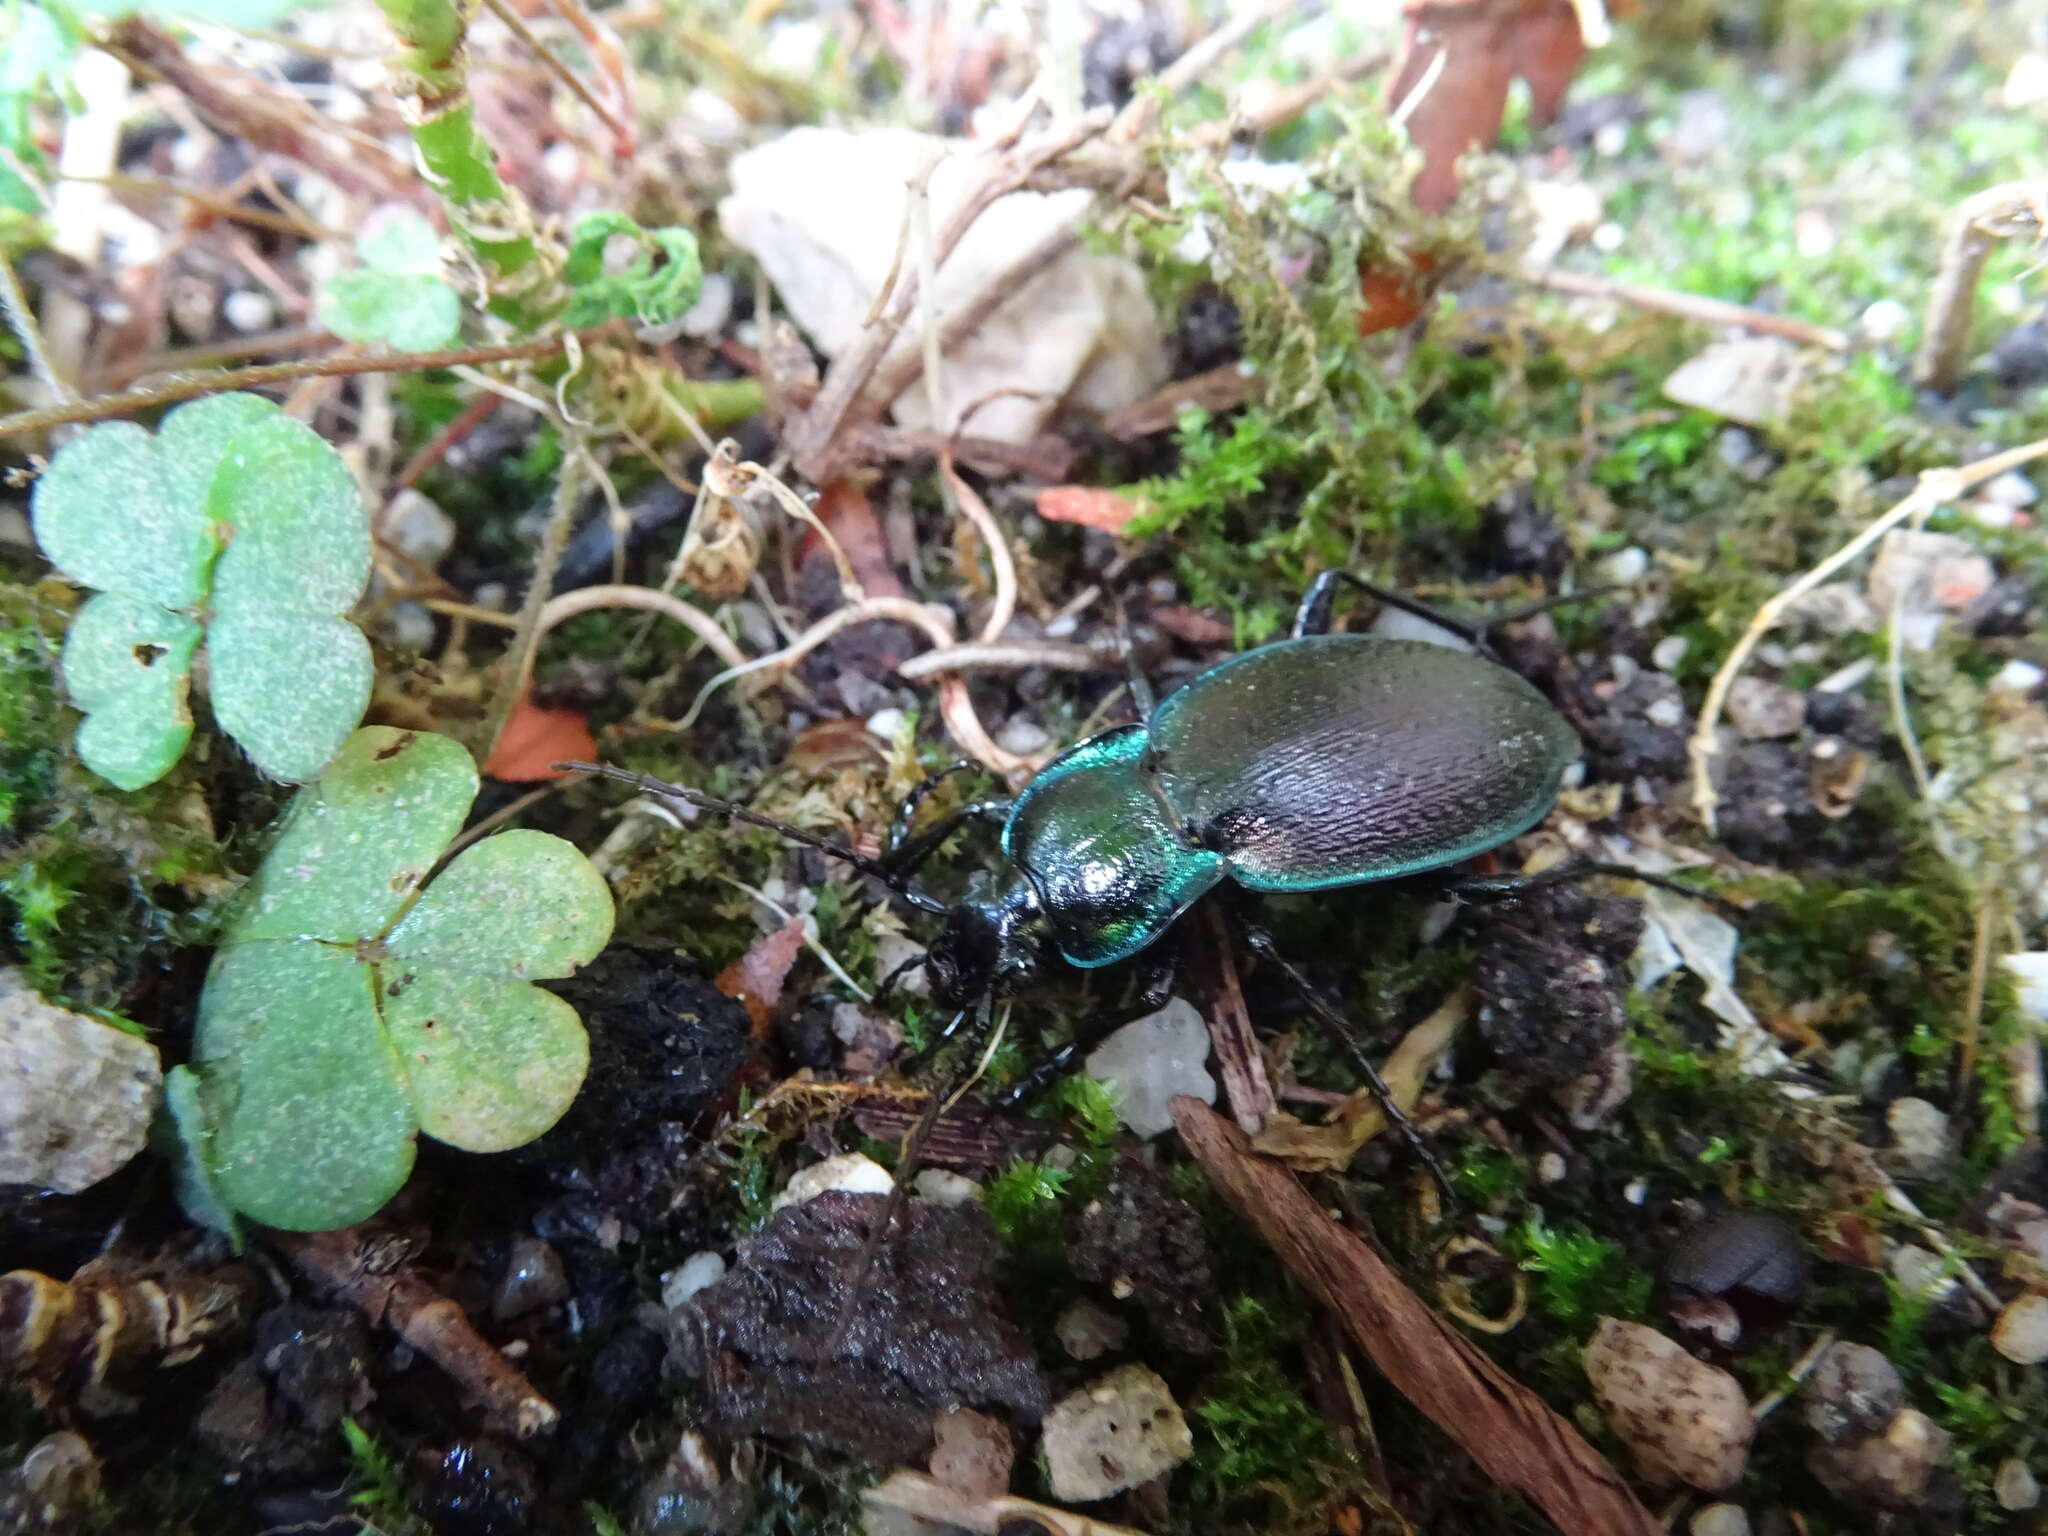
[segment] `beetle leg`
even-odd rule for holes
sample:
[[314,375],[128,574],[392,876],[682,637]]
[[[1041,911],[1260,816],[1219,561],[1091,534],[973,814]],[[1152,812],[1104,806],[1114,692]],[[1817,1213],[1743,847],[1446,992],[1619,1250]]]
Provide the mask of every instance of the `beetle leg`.
[[1171,999],[1183,968],[1178,957],[1163,957],[1148,971],[1138,996],[1128,1005],[1102,1013],[1083,1025],[1074,1038],[1037,1063],[1028,1073],[997,1096],[994,1103],[1001,1109],[1015,1109],[1032,1101],[1070,1068],[1078,1058],[1093,1051],[1106,1037],[1122,1027],[1159,1011]]
[[1348,1022],[1324,1001],[1302,973],[1281,952],[1270,934],[1254,924],[1244,923],[1242,930],[1247,944],[1255,953],[1272,962],[1301,998],[1315,1018],[1360,1071],[1388,1123],[1395,1128],[1438,1185],[1447,1201],[1455,1202],[1456,1194],[1445,1171],[1396,1100],[1367,1052],[1360,1045]]
[[979,765],[961,758],[914,785],[900,803],[891,824],[883,854],[885,860],[893,856],[908,836],[915,817],[925,800],[948,779],[960,773],[977,769]]
[[1012,804],[1008,799],[975,803],[950,814],[932,827],[890,851],[880,862],[899,879],[908,879],[947,842],[958,829],[971,819],[1006,819]]
[[1500,620],[1477,624],[1450,616],[1428,605],[1338,568],[1319,572],[1298,608],[1293,630],[1293,638],[1329,633],[1336,586],[1341,582],[1381,602],[1449,631],[1485,654],[1492,655],[1485,636]]
[[1637,882],[1677,894],[1705,905],[1727,919],[1739,922],[1746,914],[1744,908],[1717,893],[1665,876],[1617,863],[1571,859],[1532,874],[1510,875],[1462,875],[1449,878],[1439,888],[1451,896],[1484,899],[1511,899],[1530,890],[1602,875]]

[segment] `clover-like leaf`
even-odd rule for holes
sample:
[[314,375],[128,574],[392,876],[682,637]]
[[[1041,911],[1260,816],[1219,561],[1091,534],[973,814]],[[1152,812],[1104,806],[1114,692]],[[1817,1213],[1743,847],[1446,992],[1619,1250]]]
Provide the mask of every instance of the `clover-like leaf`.
[[126,790],[160,778],[180,757],[192,730],[188,696],[192,657],[204,636],[215,715],[266,773],[292,782],[318,773],[360,718],[374,678],[368,643],[342,615],[361,594],[370,570],[368,522],[359,490],[337,453],[316,434],[258,396],[226,393],[169,412],[155,436],[128,423],[98,425],[60,450],[36,486],[32,514],[37,542],[66,578],[102,591],[80,611],[64,650],[64,680],[87,717],[76,744],[86,765]]
[[[682,316],[699,297],[702,287],[701,256],[693,233],[675,226],[645,230],[624,213],[609,211],[585,215],[572,226],[569,251],[561,275],[574,294],[562,318],[571,327],[590,326],[615,317],[630,317],[647,326],[662,326]],[[634,254],[622,265],[608,270],[607,249],[615,239],[631,242]]]
[[438,235],[423,217],[409,210],[400,210],[378,222],[357,244],[364,266],[334,275],[322,288],[317,309],[320,322],[343,339],[359,343],[384,343],[400,351],[423,351],[448,346],[460,332],[461,298],[442,278]]
[[612,901],[603,881],[574,847],[542,832],[507,831],[468,847],[429,882],[425,877],[462,821],[480,780],[468,752],[444,736],[376,727],[357,730],[319,779],[300,792],[279,839],[232,912],[202,998],[195,1040],[196,1085],[181,1090],[174,1112],[194,1169],[182,1182],[195,1213],[231,1209],[273,1226],[316,1231],[365,1220],[395,1192],[410,1171],[419,1130],[467,1151],[497,1151],[527,1142],[551,1127],[575,1096],[588,1066],[588,1041],[574,1009],[531,982],[569,975],[603,948],[612,927]]

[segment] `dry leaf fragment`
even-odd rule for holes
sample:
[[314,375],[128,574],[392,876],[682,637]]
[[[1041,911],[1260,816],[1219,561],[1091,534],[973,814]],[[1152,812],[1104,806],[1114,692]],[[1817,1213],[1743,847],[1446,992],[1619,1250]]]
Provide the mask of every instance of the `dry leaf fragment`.
[[597,747],[584,716],[576,710],[544,708],[534,703],[528,690],[513,707],[482,772],[493,779],[515,783],[553,781],[568,775],[552,765],[565,761],[589,761],[597,757]]
[[766,1035],[789,971],[804,944],[807,918],[801,914],[791,917],[781,928],[755,941],[745,954],[720,972],[713,982],[720,992],[740,1002],[747,1011],[757,1045]]
[[1073,523],[1111,533],[1120,533],[1143,508],[1138,501],[1114,491],[1086,486],[1069,485],[1043,488],[1036,495],[1036,512],[1047,521]]

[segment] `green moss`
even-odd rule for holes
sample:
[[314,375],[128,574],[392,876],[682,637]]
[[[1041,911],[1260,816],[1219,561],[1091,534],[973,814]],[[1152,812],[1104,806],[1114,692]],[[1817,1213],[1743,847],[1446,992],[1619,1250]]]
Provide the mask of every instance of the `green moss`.
[[1602,1314],[1631,1320],[1643,1316],[1649,1307],[1651,1277],[1628,1258],[1620,1244],[1581,1228],[1552,1230],[1535,1214],[1514,1234],[1513,1251],[1518,1254],[1521,1268],[1535,1276],[1534,1297],[1538,1310],[1563,1327],[1578,1329]]
[[1301,1342],[1301,1310],[1245,1295],[1229,1301],[1224,1314],[1224,1343],[1218,1366],[1207,1378],[1190,1414],[1196,1439],[1183,1498],[1176,1500],[1176,1518],[1188,1530],[1282,1530],[1304,1521],[1328,1502],[1341,1457],[1320,1414],[1303,1398],[1301,1369],[1293,1362]]

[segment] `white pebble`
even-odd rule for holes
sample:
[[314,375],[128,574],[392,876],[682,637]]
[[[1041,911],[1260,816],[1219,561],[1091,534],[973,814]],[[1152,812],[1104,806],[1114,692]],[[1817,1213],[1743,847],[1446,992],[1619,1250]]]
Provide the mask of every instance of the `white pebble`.
[[963,1205],[974,1198],[982,1187],[975,1180],[949,1170],[928,1167],[918,1173],[913,1182],[913,1188],[918,1197],[938,1206],[953,1207]]
[[1996,1471],[1993,1487],[1994,1495],[2001,1508],[2011,1511],[2031,1510],[2038,1503],[2040,1492],[2038,1480],[2024,1461],[2015,1457],[2004,1460]]
[[905,710],[892,706],[877,711],[866,719],[866,729],[872,735],[886,742],[893,742],[902,730],[906,717]]
[[866,1194],[887,1194],[894,1184],[888,1171],[863,1153],[846,1153],[831,1157],[798,1171],[774,1198],[771,1209],[777,1211],[791,1205],[800,1204],[827,1192],[838,1191]]
[[1582,1358],[1596,1401],[1618,1437],[1628,1445],[1646,1479],[1659,1483],[1680,1482],[1709,1493],[1731,1486],[1741,1477],[1755,1423],[1741,1385],[1730,1373],[1696,1359],[1678,1344],[1647,1326],[1603,1317]]
[[1138,1136],[1153,1136],[1172,1128],[1173,1120],[1167,1104],[1177,1095],[1189,1095],[1208,1105],[1215,1102],[1217,1087],[1206,1066],[1210,1043],[1206,1024],[1191,1003],[1174,997],[1163,1008],[1116,1031],[1086,1058],[1087,1074],[1113,1088],[1120,1120]]
[[1795,735],[1804,723],[1807,702],[1802,694],[1765,679],[1746,675],[1737,678],[1728,691],[1725,708],[1729,720],[1744,737],[1751,740],[1778,739]]
[[1992,1330],[1991,1341],[1996,1349],[2007,1358],[2023,1365],[2037,1364],[2048,1359],[2048,1296],[2030,1292],[2019,1296],[2004,1308]]
[[276,324],[276,303],[268,294],[255,289],[236,289],[227,294],[222,303],[222,315],[232,328],[244,334],[253,334],[271,329]]
[[1547,1185],[1559,1183],[1567,1176],[1568,1164],[1562,1154],[1552,1150],[1544,1153],[1539,1159],[1537,1167],[1537,1176],[1540,1182]]
[[1651,659],[1654,666],[1662,671],[1671,672],[1682,660],[1688,648],[1689,640],[1685,635],[1673,634],[1662,638],[1653,649]]
[[1648,552],[1637,546],[1629,546],[1608,557],[1602,564],[1602,572],[1606,580],[1619,585],[1633,584],[1647,574],[1650,562]]
[[672,1313],[700,1292],[717,1283],[726,1274],[726,1262],[718,1252],[706,1250],[691,1255],[682,1265],[662,1275],[661,1303],[664,1308]]
[[1652,701],[1645,710],[1645,718],[1651,724],[1665,728],[1676,728],[1684,722],[1685,713],[1682,701],[1678,698],[1666,696]]
[[1691,1536],[1750,1536],[1751,1525],[1745,1511],[1738,1505],[1723,1502],[1710,1505],[1695,1514],[1689,1526]]
[[1896,340],[1903,334],[1911,318],[1906,306],[1896,299],[1886,298],[1874,302],[1865,309],[1859,319],[1858,325],[1864,337],[1874,343],[1883,344]]
[[1936,1105],[1916,1097],[1904,1097],[1892,1102],[1886,1113],[1887,1125],[1893,1137],[1895,1154],[1908,1170],[1917,1173],[1930,1173],[1941,1167],[1950,1154],[1950,1117]]
[[1057,1402],[1045,1417],[1042,1447],[1053,1498],[1063,1503],[1092,1502],[1146,1483],[1177,1466],[1193,1453],[1193,1439],[1187,1421],[1164,1381],[1147,1366],[1129,1365],[1112,1372]]

